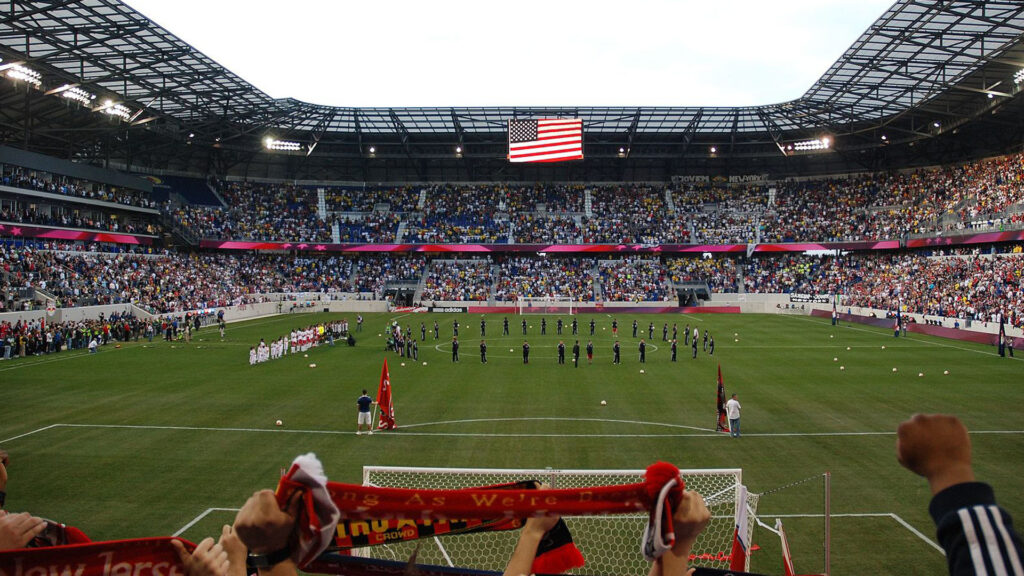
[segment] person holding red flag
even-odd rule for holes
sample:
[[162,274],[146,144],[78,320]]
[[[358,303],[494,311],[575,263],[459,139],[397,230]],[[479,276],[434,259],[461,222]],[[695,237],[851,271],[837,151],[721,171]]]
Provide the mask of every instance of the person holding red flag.
[[388,368],[386,358],[382,368],[381,377],[377,393],[377,398],[376,403],[380,409],[380,415],[377,427],[380,430],[388,430],[396,428],[391,386]]

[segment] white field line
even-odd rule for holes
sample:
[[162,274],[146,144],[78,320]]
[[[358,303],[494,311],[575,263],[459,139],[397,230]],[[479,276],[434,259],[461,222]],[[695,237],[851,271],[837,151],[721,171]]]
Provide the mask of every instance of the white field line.
[[[702,432],[690,433],[643,434],[639,433],[615,434],[608,433],[586,434],[542,433],[405,432],[401,429],[395,432],[377,433],[377,437],[429,436],[438,437],[462,437],[555,438],[727,438],[727,434],[694,427],[670,424],[598,419],[576,419],[583,421],[618,423],[693,429]],[[159,425],[91,424],[74,423],[58,423],[2,441],[6,442],[57,427],[141,430],[156,430],[294,434],[337,435],[341,436],[355,434],[350,430],[334,430],[267,428],[212,427]],[[807,432],[744,434],[744,437],[840,437],[895,436],[895,430],[874,432]],[[415,424],[406,427],[474,422],[496,422],[522,420],[542,420],[559,421],[568,419],[552,418],[523,418],[519,419],[485,419]],[[1024,430],[985,430],[969,432],[976,435],[991,434],[1019,435],[1024,434]]]
[[[929,538],[916,528],[894,513],[842,513],[840,514],[830,514],[831,518],[884,517],[889,517],[944,556],[945,552],[941,546]],[[763,514],[759,516],[769,518],[823,518],[825,514]]]
[[212,512],[219,511],[224,511],[237,512],[239,508],[208,508],[182,527],[171,536],[175,537],[179,536],[194,526]]
[[[907,340],[921,343],[925,345],[935,346],[955,349],[963,351],[992,356],[999,356],[995,352],[973,349],[929,340],[925,340],[908,336],[900,336]],[[848,323],[842,326],[844,328],[881,336],[891,340],[895,340],[886,334],[873,330],[852,326],[851,327]],[[821,325],[825,323],[800,316],[790,316],[792,318]],[[1013,357],[1008,359],[1024,361],[1024,356],[1020,357]]]
[[8,438],[0,440],[0,444],[4,444],[14,440],[29,436],[30,435],[50,429],[62,425],[60,424],[51,424],[51,425],[37,429],[32,431]]
[[0,368],[0,372],[3,372],[18,369],[38,366],[55,362],[87,357],[92,356],[86,351],[79,352],[77,351],[67,351],[60,353],[60,357],[54,357],[51,355],[48,359],[35,361],[23,361],[19,358],[18,361],[8,360],[16,363],[8,367]]
[[602,422],[632,424],[679,428],[709,432],[715,432],[708,428],[697,427],[667,423],[658,423],[627,420],[588,418],[564,418],[542,417],[527,417],[525,418],[507,418],[485,419],[466,419],[450,421],[429,422],[403,425],[402,429],[428,426],[480,422],[535,421],[568,421],[591,422]]
[[688,314],[680,314],[680,316],[692,319],[698,322],[704,322],[704,319],[702,319],[694,315]]

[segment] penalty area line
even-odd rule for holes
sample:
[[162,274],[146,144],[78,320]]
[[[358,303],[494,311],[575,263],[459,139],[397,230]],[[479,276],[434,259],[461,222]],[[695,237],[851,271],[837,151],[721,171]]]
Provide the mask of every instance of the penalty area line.
[[26,437],[37,433],[42,432],[55,427],[61,426],[61,424],[52,424],[32,431],[8,438],[0,440],[0,444],[4,444],[14,440]]
[[[946,555],[943,548],[915,527],[903,519],[898,514],[891,513],[848,513],[830,514],[830,518],[873,518],[886,517],[890,518],[944,556]],[[824,518],[825,514],[760,514],[759,517],[770,518]]]
[[178,537],[201,521],[212,512],[222,511],[231,512],[237,512],[239,508],[208,508],[190,521],[172,535],[172,537]]

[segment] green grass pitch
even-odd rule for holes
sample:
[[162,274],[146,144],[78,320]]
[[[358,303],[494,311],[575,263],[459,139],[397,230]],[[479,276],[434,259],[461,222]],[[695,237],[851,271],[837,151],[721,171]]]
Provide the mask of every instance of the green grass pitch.
[[[363,465],[529,468],[642,468],[661,458],[686,468],[740,467],[750,490],[761,493],[827,471],[832,473],[832,573],[942,574],[945,558],[911,528],[934,540],[925,482],[900,468],[894,458],[895,427],[913,412],[952,412],[971,428],[977,476],[993,484],[1002,505],[1023,522],[1024,363],[996,357],[992,348],[922,336],[894,339],[889,331],[857,326],[831,327],[828,321],[799,316],[751,315],[636,315],[643,328],[652,320],[657,327],[645,366],[638,363],[631,316],[618,316],[623,364],[611,365],[611,316],[597,315],[595,364],[572,368],[570,329],[565,327],[568,364],[556,364],[555,316],[548,315],[548,336],[540,336],[540,316],[530,316],[531,364],[522,365],[519,316],[509,316],[512,336],[501,337],[501,315],[487,315],[488,365],[479,364],[479,316],[415,314],[396,318],[418,335],[421,320],[429,326],[418,364],[384,352],[381,334],[395,315],[368,315],[356,347],[322,347],[255,367],[248,366],[248,348],[261,337],[270,340],[308,322],[340,317],[322,314],[281,316],[230,325],[224,342],[213,328],[202,329],[191,344],[155,341],[103,347],[96,356],[74,352],[0,363],[0,446],[11,453],[7,508],[75,524],[96,540],[173,534],[209,508],[236,508],[256,489],[274,486],[281,469],[298,453],[317,452],[332,480],[358,483]],[[375,391],[384,357],[390,364],[399,431],[355,436],[355,399],[363,388]],[[758,511],[769,525],[774,515],[821,514],[821,482],[815,481],[766,495]],[[811,516],[786,519],[798,572],[821,571],[821,518]],[[720,362],[728,392],[737,392],[743,405],[743,439],[713,433],[716,367]],[[718,345],[714,357],[680,346],[678,362],[672,364],[660,331],[664,322],[710,330]],[[751,568],[766,573],[782,573],[776,537],[759,528]],[[182,535],[197,541],[233,517],[231,511],[214,511]],[[461,363],[450,362],[451,323],[460,319]],[[590,315],[579,316],[581,347],[586,344]],[[429,327],[436,318],[442,338],[434,342]]]

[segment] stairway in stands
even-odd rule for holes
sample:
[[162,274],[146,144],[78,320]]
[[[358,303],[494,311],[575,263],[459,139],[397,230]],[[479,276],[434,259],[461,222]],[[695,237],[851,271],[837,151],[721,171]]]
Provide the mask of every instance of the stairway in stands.
[[668,207],[670,214],[676,214],[676,208],[674,203],[673,196],[671,190],[666,189],[664,193],[666,206]]
[[584,199],[584,213],[588,219],[593,217],[592,204],[592,194],[590,189],[586,189]]

